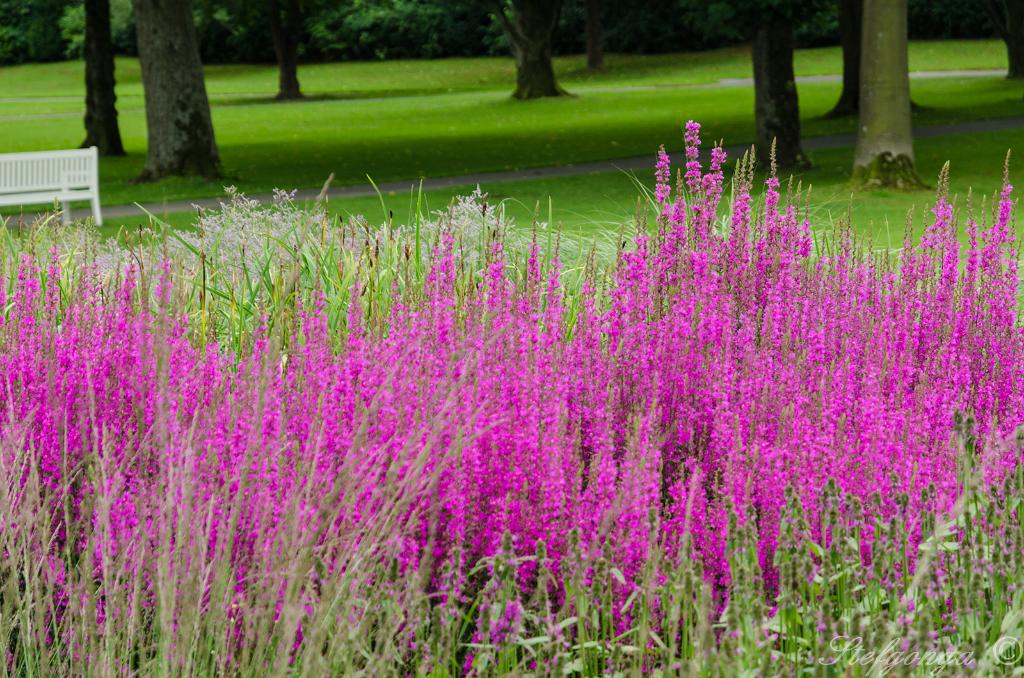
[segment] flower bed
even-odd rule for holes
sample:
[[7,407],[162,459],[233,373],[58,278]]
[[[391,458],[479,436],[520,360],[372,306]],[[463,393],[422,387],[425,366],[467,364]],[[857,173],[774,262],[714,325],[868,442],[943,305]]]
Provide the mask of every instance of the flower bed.
[[[129,255],[104,274],[55,247],[50,261],[26,251],[0,291],[0,549],[0,637],[8,638],[6,671],[205,675],[262,671],[320,675],[355,672],[599,674],[615,670],[791,673],[798,666],[855,666],[856,654],[835,649],[836,637],[857,638],[879,653],[891,639],[921,651],[972,653],[957,666],[995,666],[1013,659],[1004,637],[1019,637],[1022,536],[1019,426],[1024,422],[1024,335],[1017,321],[1018,286],[1010,185],[979,219],[965,216],[970,246],[961,248],[943,174],[933,215],[920,242],[896,252],[869,251],[843,227],[813,234],[798,192],[771,176],[755,201],[753,168],[743,161],[733,175],[729,205],[722,204],[724,153],[715,149],[706,172],[699,160],[699,126],[690,123],[684,172],[673,186],[667,155],[658,157],[655,219],[608,269],[593,261],[565,287],[557,240],[509,248],[498,224],[468,252],[456,219],[438,221],[433,241],[394,236],[390,275],[380,277],[380,242],[365,238],[328,266],[302,248],[327,236],[309,229],[289,252],[324,277],[291,276],[235,258],[217,295],[225,316],[210,320],[208,241],[191,238],[175,257],[199,260],[184,281],[185,263]],[[344,230],[329,233],[344,251]]]

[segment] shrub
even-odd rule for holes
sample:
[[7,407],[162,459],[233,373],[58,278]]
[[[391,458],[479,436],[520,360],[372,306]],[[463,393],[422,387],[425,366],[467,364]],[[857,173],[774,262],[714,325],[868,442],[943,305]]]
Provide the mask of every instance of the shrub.
[[61,40],[55,38],[55,31],[66,4],[66,0],[0,0],[0,64],[16,64],[32,62],[58,60],[64,56],[65,48]]

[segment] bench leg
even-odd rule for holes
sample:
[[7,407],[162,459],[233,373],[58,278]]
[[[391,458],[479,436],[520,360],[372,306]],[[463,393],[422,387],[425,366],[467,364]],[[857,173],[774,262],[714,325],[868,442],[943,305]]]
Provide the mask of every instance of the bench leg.
[[98,197],[91,198],[92,212],[94,221],[97,226],[102,226],[102,217],[99,199]]
[[66,202],[62,202],[62,223],[66,225],[71,223],[71,208],[70,203]]

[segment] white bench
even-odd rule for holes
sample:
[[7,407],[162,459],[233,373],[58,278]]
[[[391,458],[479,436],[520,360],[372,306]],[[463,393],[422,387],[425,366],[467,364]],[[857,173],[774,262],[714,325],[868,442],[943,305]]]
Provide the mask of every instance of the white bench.
[[102,224],[99,196],[98,167],[98,154],[96,146],[85,149],[24,153],[0,154],[0,206],[7,206],[52,203],[57,200],[63,204],[62,219],[65,224],[70,222],[70,201],[91,201],[92,214],[97,226]]

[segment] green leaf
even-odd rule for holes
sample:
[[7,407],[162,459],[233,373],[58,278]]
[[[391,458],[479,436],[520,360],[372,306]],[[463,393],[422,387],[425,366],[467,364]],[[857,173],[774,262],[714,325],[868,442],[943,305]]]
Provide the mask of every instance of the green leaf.
[[572,616],[556,624],[556,628],[563,630],[572,625],[576,624],[578,620],[577,616]]
[[584,666],[582,658],[577,658],[563,666],[563,675],[569,676],[578,673],[582,673],[584,669]]

